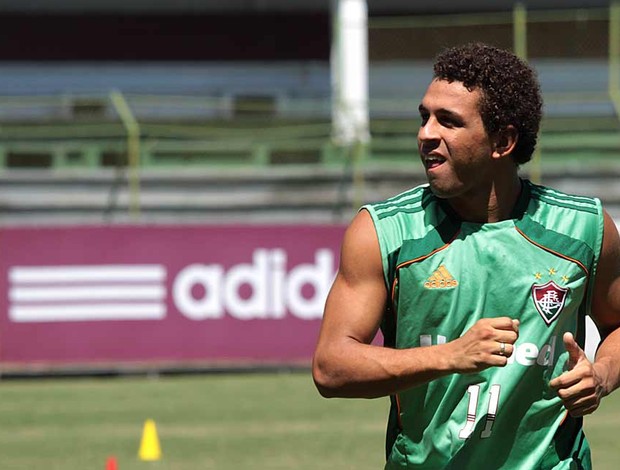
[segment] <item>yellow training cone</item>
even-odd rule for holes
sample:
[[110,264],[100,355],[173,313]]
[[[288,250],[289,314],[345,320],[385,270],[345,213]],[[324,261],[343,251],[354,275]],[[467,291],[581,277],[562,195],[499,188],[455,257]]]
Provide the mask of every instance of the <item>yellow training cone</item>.
[[155,423],[152,419],[147,419],[144,424],[140,447],[138,455],[141,461],[155,461],[160,459],[162,455],[161,449]]

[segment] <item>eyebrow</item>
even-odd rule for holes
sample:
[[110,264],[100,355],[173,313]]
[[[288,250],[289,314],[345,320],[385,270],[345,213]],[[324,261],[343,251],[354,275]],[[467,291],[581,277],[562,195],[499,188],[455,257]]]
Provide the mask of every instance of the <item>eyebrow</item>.
[[[435,114],[452,117],[457,119],[463,121],[463,118],[461,114],[457,112],[444,108],[439,108],[435,113]],[[427,108],[421,103],[418,107],[418,109],[420,113],[425,112],[429,112]]]

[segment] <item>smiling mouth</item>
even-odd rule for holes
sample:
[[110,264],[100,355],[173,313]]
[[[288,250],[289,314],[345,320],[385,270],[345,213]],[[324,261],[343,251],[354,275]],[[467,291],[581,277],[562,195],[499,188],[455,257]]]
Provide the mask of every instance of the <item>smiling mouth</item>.
[[446,159],[442,157],[434,155],[428,155],[424,157],[424,162],[426,169],[433,169],[438,167],[445,163]]

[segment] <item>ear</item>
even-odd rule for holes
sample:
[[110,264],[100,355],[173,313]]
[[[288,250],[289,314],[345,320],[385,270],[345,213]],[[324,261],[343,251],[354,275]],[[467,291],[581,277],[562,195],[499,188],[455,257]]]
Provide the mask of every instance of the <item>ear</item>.
[[494,146],[492,157],[495,158],[502,158],[511,154],[516,146],[518,139],[518,133],[516,128],[512,125],[508,125],[507,127],[502,129],[496,133],[493,140]]

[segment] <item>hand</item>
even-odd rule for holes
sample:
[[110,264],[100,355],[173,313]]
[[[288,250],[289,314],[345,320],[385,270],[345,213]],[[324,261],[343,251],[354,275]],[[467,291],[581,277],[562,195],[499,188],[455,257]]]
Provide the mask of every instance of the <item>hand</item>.
[[[450,352],[455,372],[466,373],[478,372],[493,366],[504,367],[507,363],[507,358],[512,355],[518,334],[519,321],[508,317],[500,317],[496,318],[486,318],[478,320],[464,335],[448,344],[452,350]],[[505,349],[502,355],[501,343],[505,343]]]
[[576,342],[572,334],[568,332],[563,335],[565,349],[569,352],[568,370],[550,382],[550,387],[556,390],[564,405],[572,417],[579,417],[592,413],[597,409],[604,393],[603,380],[600,371],[587,358],[583,350]]

